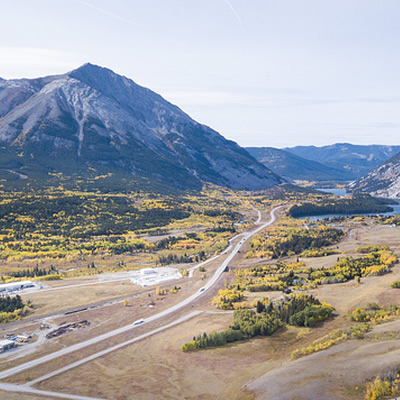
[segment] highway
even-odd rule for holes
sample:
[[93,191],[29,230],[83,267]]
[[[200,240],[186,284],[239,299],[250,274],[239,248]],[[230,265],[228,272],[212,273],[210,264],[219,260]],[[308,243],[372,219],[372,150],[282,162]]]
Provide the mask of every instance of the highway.
[[153,335],[174,326],[184,322],[204,312],[202,311],[194,311],[168,324],[146,333],[136,337],[123,342],[99,352],[66,366],[42,376],[34,380],[29,382],[29,385],[33,385],[37,383],[45,380],[64,372],[77,367],[88,362],[117,350],[121,349],[121,348]]
[[[230,253],[217,269],[209,281],[200,289],[190,296],[179,303],[165,310],[140,321],[135,322],[85,341],[62,349],[55,352],[4,371],[0,372],[0,379],[3,379],[63,356],[105,340],[135,328],[163,318],[179,310],[192,303],[200,297],[205,295],[207,291],[211,289],[247,240],[275,222],[276,220],[276,212],[284,206],[279,206],[270,211],[270,220],[255,229],[236,236],[242,236],[242,238],[236,245]],[[97,353],[59,369],[21,386],[25,391],[29,391],[30,385],[34,384],[66,371],[121,348],[127,345],[148,337],[185,321],[202,312],[200,311],[195,311],[168,324]],[[0,390],[16,391],[15,385],[0,384]],[[209,262],[227,253],[233,248],[232,238],[228,246],[221,255],[214,257],[206,262]],[[59,396],[56,392],[51,395],[64,398],[79,399],[88,399],[88,398],[76,396],[66,397],[67,395]],[[261,220],[261,213],[257,209],[258,215],[258,224]],[[37,389],[33,389],[32,394],[37,393]],[[197,266],[204,265],[205,262]]]
[[[189,268],[188,269],[189,273],[189,277],[192,277],[195,270],[217,259],[223,255],[227,254],[233,246],[232,242],[237,238],[245,235],[245,233],[240,233],[229,239],[227,248],[220,254],[213,257],[193,267]],[[262,216],[261,212],[253,207],[253,210],[257,212],[258,213],[258,217],[255,223],[256,224],[260,223],[262,218]]]

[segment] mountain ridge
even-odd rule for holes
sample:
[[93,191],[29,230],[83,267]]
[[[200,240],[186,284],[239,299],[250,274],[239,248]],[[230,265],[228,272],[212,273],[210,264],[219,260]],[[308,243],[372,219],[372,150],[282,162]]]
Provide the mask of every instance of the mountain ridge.
[[316,146],[299,146],[283,148],[287,151],[309,160],[316,161],[330,167],[340,171],[346,176],[348,180],[356,180],[367,174],[382,163],[399,152],[400,152],[400,146],[376,145],[355,145],[348,143],[336,143],[336,144],[318,147]]
[[323,164],[319,162],[307,159],[285,150],[272,147],[246,147],[246,150],[260,162],[277,174],[290,181],[302,180],[315,181],[346,181],[349,179],[347,173],[335,168]]
[[[30,165],[37,165],[52,172],[83,173],[91,168],[104,172],[122,173],[128,178],[178,187],[199,189],[204,181],[234,189],[255,190],[267,188],[285,181],[259,163],[242,148],[235,143],[224,138],[214,130],[195,121],[178,107],[169,102],[156,93],[137,84],[129,78],[117,74],[109,69],[87,63],[82,66],[65,74],[38,78],[0,81],[0,147],[14,166],[20,164],[16,172],[30,176],[29,169],[23,166],[26,160],[17,155],[31,156]],[[0,167],[3,171],[9,167],[3,162]]]
[[349,184],[349,190],[367,192],[377,196],[393,198],[400,198],[400,152],[388,160],[383,163],[365,176]]

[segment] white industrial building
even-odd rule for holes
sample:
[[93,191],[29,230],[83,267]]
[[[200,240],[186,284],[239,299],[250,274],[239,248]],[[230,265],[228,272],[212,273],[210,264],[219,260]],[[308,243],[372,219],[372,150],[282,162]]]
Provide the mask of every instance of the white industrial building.
[[130,278],[132,283],[139,285],[143,287],[151,286],[160,284],[168,281],[180,279],[183,277],[179,270],[177,268],[167,267],[161,267],[157,268],[148,268],[135,272],[134,276]]
[[12,348],[16,345],[14,341],[5,339],[4,340],[0,340],[0,353],[2,353],[6,351],[11,349]]
[[17,282],[14,282],[2,284],[0,284],[0,294],[5,294],[25,289],[35,287],[34,283],[30,281],[21,281]]

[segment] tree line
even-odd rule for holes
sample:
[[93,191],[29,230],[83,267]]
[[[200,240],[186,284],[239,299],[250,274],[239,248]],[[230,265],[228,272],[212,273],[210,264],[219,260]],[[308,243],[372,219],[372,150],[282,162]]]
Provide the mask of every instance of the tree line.
[[37,266],[32,269],[26,269],[10,272],[6,275],[19,278],[24,277],[36,277],[48,275],[52,274],[56,274],[58,273],[57,269],[53,266],[49,268],[40,268]]
[[395,201],[387,199],[376,198],[366,194],[356,194],[349,198],[343,198],[335,200],[325,200],[317,203],[313,202],[309,202],[292,206],[288,213],[293,217],[314,216],[329,214],[351,214],[374,213],[383,213],[393,211],[391,204],[399,204]]
[[16,310],[22,309],[25,305],[19,295],[17,295],[13,297],[8,296],[6,297],[0,297],[0,312],[12,313]]
[[249,254],[256,254],[260,251],[270,254],[270,257],[274,259],[290,255],[302,253],[305,249],[318,248],[335,244],[345,237],[345,233],[343,230],[328,226],[321,225],[317,227],[306,229],[296,228],[288,229],[279,233],[278,235],[256,240],[250,242]]
[[270,336],[285,324],[313,327],[319,322],[331,317],[334,308],[328,304],[322,304],[318,299],[302,293],[285,296],[282,300],[274,302],[257,302],[256,311],[247,309],[243,310],[238,310],[234,312],[233,320],[229,328],[221,332],[204,333],[194,337],[192,341],[185,343],[181,346],[181,350],[185,352],[210,347],[221,346],[227,343],[248,339],[257,336]]

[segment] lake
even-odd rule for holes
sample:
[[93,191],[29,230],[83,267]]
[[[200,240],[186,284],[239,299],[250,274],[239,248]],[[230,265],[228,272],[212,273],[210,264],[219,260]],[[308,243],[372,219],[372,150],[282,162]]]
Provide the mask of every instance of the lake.
[[[354,215],[366,216],[371,215],[378,215],[382,213],[362,213],[364,214],[328,214],[315,216],[302,217],[298,219],[303,219],[308,218],[310,222],[321,220],[326,218],[341,217],[348,217]],[[346,189],[330,188],[314,188],[319,191],[337,195],[338,196],[342,196],[349,195],[352,193],[346,193]],[[382,214],[386,216],[395,215],[400,214],[400,203],[395,205],[388,205],[394,210],[391,212],[384,213]],[[392,199],[398,201],[400,199]]]

